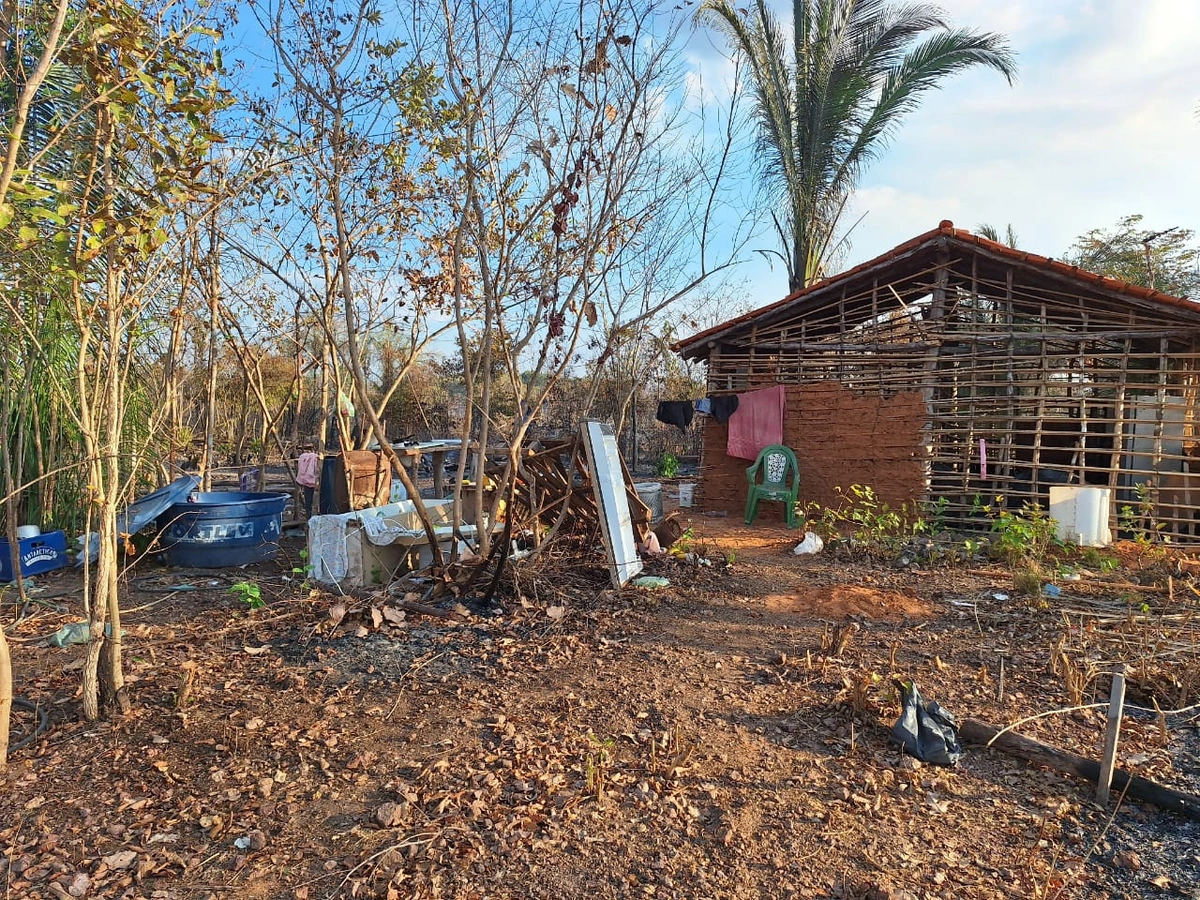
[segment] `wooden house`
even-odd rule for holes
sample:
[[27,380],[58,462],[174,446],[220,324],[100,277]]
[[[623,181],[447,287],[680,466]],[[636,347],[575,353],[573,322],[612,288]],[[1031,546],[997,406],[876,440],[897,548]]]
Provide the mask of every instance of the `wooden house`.
[[[786,386],[784,441],[796,452],[801,472],[801,500],[835,504],[837,486],[869,485],[889,503],[944,500],[949,519],[967,520],[978,502],[1018,507],[1031,500],[1046,506],[1049,486],[1063,484],[1112,487],[1114,529],[1129,516],[1185,542],[1200,541],[1200,442],[1196,435],[1197,367],[1200,356],[1200,303],[1119,281],[982,238],[945,221],[937,228],[847,271],[679,342],[675,349],[686,358],[707,360],[710,394],[738,393],[779,383]],[[747,461],[726,455],[727,425],[706,421],[697,506],[739,514],[745,503]]]

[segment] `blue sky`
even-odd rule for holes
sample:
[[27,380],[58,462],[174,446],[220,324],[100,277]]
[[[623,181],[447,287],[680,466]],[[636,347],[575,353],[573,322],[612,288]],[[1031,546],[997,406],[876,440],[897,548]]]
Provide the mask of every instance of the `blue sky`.
[[[868,170],[843,223],[850,224],[864,214],[840,267],[845,268],[871,258],[947,219],[972,231],[983,221],[1003,230],[1011,222],[1024,250],[1060,257],[1077,236],[1095,227],[1110,227],[1124,214],[1143,213],[1149,230],[1180,225],[1200,232],[1200,0],[942,0],[940,4],[954,24],[1005,33],[1018,55],[1019,77],[1013,88],[992,71],[968,72],[931,94],[899,130],[888,152]],[[756,259],[743,268],[751,305],[760,305],[786,294],[786,272]],[[708,37],[698,33],[689,44],[688,59],[712,86],[726,69]]]

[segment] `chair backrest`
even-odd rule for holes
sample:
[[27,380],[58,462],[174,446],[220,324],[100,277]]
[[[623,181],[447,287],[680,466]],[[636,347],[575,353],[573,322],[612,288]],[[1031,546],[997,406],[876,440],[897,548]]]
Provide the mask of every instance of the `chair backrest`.
[[761,450],[753,468],[762,475],[764,485],[787,486],[790,472],[793,476],[798,472],[798,466],[794,453],[788,447],[781,445],[771,445]]

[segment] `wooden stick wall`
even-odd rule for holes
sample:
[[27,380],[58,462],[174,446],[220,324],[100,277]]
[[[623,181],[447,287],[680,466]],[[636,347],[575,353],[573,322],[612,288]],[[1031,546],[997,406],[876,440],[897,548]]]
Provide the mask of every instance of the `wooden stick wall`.
[[[1168,310],[1118,296],[1071,294],[1069,285],[1046,281],[1028,285],[1011,269],[989,279],[980,275],[974,260],[943,259],[916,274],[839,293],[773,322],[756,322],[750,331],[709,350],[709,389],[714,393],[734,393],[773,383],[797,384],[834,379],[852,390],[886,395],[914,391],[925,396],[930,426],[924,445],[913,449],[926,459],[926,489],[929,499],[946,498],[949,517],[965,522],[977,516],[980,503],[1018,508],[1027,501],[1046,505],[1051,484],[1108,486],[1113,489],[1114,527],[1152,529],[1181,542],[1200,542],[1200,445],[1195,426],[1197,374],[1200,369],[1200,325],[1172,322]],[[981,440],[987,452],[987,478],[981,471]]]

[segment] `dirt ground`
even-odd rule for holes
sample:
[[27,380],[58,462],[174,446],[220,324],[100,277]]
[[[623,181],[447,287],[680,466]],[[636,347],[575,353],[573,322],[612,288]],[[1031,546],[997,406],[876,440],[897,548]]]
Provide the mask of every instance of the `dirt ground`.
[[[552,558],[508,589],[498,613],[441,618],[402,612],[386,596],[341,599],[301,585],[295,543],[274,563],[234,572],[140,567],[131,572],[125,625],[132,714],[95,724],[80,721],[77,690],[83,647],[46,647],[43,638],[81,613],[77,575],[60,571],[37,579],[36,603],[11,630],[17,692],[49,711],[50,731],[15,754],[0,781],[0,880],[7,898],[119,897],[136,898],[801,898],[1200,897],[1200,825],[1129,801],[1101,810],[1086,783],[974,746],[954,769],[918,764],[888,741],[898,709],[892,677],[910,677],[953,713],[1003,725],[1073,704],[1068,684],[1074,677],[1085,702],[1103,702],[1113,659],[1142,660],[1131,672],[1131,689],[1169,701],[1200,656],[1192,620],[1199,599],[1186,573],[1136,551],[1113,573],[1087,573],[1054,600],[1016,599],[1007,569],[792,555],[796,532],[695,515],[690,551],[710,564],[655,560],[649,570],[670,578],[670,588],[611,590],[601,559]],[[1129,717],[1121,737],[1122,766],[1179,789],[1200,792],[1200,739],[1195,714]],[[1020,733],[1096,758],[1103,740],[1102,708],[1040,717],[1019,726]],[[269,605],[252,612],[228,588],[244,579],[258,584]],[[14,620],[11,591],[3,596],[4,622]],[[33,721],[18,710],[15,738]]]

